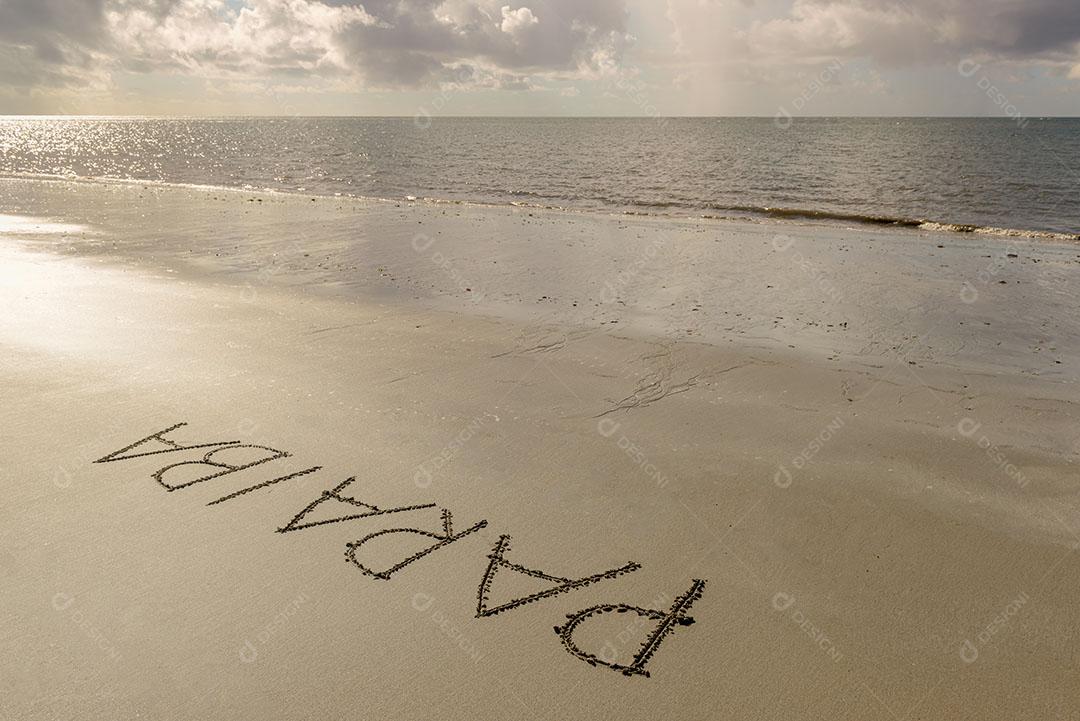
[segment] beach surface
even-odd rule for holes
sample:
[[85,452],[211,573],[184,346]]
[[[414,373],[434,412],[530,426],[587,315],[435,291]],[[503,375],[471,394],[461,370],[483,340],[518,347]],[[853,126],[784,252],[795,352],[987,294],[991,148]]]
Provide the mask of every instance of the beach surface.
[[0,568],[5,590],[0,718],[399,719],[1080,719],[1080,478],[1080,388],[1080,245],[1045,240],[817,224],[653,218],[472,205],[395,202],[163,186],[0,179],[0,324],[4,502]]

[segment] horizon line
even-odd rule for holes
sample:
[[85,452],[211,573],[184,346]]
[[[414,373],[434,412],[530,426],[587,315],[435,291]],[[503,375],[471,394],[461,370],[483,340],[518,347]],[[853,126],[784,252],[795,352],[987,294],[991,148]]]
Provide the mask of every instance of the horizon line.
[[[780,114],[768,115],[746,114],[722,115],[561,115],[516,115],[512,114],[494,115],[438,115],[417,113],[412,115],[384,114],[359,115],[355,114],[317,114],[311,115],[289,114],[180,114],[158,113],[108,114],[76,113],[67,114],[43,113],[0,113],[0,119],[56,119],[71,118],[94,119],[124,118],[131,119],[177,118],[196,119],[412,119],[420,117],[427,119],[609,119],[671,120],[686,119],[761,119],[774,120]],[[783,117],[803,119],[986,119],[1015,120],[1013,115],[953,115],[945,114],[923,115],[866,115],[850,114],[828,115],[798,115],[790,114]],[[1031,120],[1052,119],[1080,119],[1080,115],[1061,115],[1050,114],[1023,116]]]

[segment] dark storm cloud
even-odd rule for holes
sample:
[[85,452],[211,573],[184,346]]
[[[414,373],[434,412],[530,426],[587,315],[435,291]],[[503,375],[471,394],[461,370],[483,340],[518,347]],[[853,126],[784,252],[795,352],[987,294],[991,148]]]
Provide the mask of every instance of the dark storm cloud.
[[1012,55],[1025,56],[1056,51],[1069,51],[1080,39],[1080,3],[1076,0],[1041,0],[1041,2],[1022,2],[992,3],[988,6],[979,4],[971,11],[973,26],[986,25],[986,44],[1000,52]]

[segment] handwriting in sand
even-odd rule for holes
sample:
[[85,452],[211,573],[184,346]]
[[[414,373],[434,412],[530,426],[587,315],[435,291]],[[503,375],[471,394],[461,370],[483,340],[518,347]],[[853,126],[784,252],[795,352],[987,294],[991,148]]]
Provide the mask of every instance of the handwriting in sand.
[[[666,611],[620,603],[594,605],[567,616],[567,621],[554,629],[567,652],[593,666],[605,666],[628,676],[650,676],[646,666],[664,641],[676,628],[694,623],[694,619],[687,615],[693,603],[701,597],[706,582],[696,578]],[[185,444],[169,436],[187,423],[179,423],[155,432],[101,458],[94,463],[108,463],[168,454],[202,451],[200,458],[167,464],[153,472],[150,477],[170,493],[289,457],[290,453],[267,446],[231,441]],[[508,560],[511,536],[502,534],[488,555],[489,563],[478,585],[476,618],[486,618],[640,570],[642,565],[633,562],[578,578],[570,578],[537,570]],[[382,528],[345,545],[345,560],[370,578],[387,581],[400,571],[488,526],[488,520],[479,520],[462,530],[455,530],[452,511],[441,508],[441,527],[435,531],[409,527]],[[286,534],[324,525],[436,508],[435,502],[384,508],[347,494],[357,478],[351,476],[318,495],[276,532]],[[631,613],[655,625],[629,663],[622,664],[583,649],[574,640],[575,631],[591,619],[610,613]],[[372,539],[398,534],[409,534],[432,540],[430,545],[385,568],[372,568],[363,560],[362,547]],[[549,589],[492,605],[489,596],[497,574],[502,569],[550,582]],[[207,503],[212,506],[321,470],[319,465],[264,481],[227,494]],[[208,472],[192,480],[179,480],[175,469],[202,465]],[[222,457],[236,453],[256,457],[243,463],[229,463]],[[325,517],[327,509],[340,515]]]

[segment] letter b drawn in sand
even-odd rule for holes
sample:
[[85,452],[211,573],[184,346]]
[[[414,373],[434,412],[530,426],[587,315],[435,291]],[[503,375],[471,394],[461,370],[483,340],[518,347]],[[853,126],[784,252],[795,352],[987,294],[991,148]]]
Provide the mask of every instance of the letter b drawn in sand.
[[[213,449],[205,453],[201,461],[187,461],[171,464],[160,469],[152,474],[153,479],[163,486],[170,492],[257,466],[269,462],[291,456],[288,452],[279,450],[266,446],[250,444],[234,444]],[[206,475],[196,479],[171,485],[162,479],[165,473],[179,466],[203,465],[224,470]],[[245,464],[236,465],[212,459],[216,454],[240,449],[254,449],[270,452],[267,456]]]
[[[641,569],[640,563],[630,562],[621,567],[578,579],[563,578],[525,567],[505,560],[504,555],[509,549],[510,535],[501,535],[489,556],[490,563],[482,578],[478,591],[477,618],[491,616],[526,604],[573,590],[583,588],[593,583],[607,579],[613,579],[621,575]],[[487,605],[491,585],[500,566],[519,573],[558,584],[550,588],[530,595],[517,598],[492,608]]]
[[[687,626],[694,623],[694,619],[686,615],[693,603],[702,596],[705,580],[694,579],[690,588],[676,600],[667,612],[654,609],[646,609],[624,604],[610,604],[594,606],[567,616],[568,622],[562,627],[555,626],[555,631],[569,652],[593,666],[600,665],[606,666],[627,676],[637,675],[650,676],[645,667],[668,634],[672,633],[677,626]],[[635,613],[642,617],[654,620],[659,622],[653,632],[649,635],[628,665],[618,664],[582,650],[573,641],[573,633],[578,626],[591,617],[611,612],[620,613]]]
[[[487,526],[487,520],[482,520],[464,531],[455,534],[452,529],[452,513],[447,509],[442,510],[443,533],[439,534],[418,529],[408,528],[387,529],[370,534],[358,540],[347,544],[345,555],[347,561],[355,565],[365,574],[381,580],[388,580],[395,572],[433,552]],[[409,533],[436,539],[436,543],[416,553],[402,561],[382,571],[374,571],[357,560],[357,551],[360,546],[376,537],[396,533]]]

